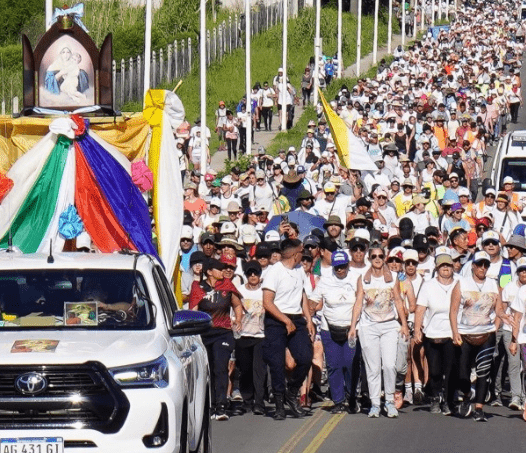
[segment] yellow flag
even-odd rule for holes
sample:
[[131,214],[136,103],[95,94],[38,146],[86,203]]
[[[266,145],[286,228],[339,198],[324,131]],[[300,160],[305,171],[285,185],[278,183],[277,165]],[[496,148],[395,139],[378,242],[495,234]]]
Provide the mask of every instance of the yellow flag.
[[347,168],[351,168],[350,165],[349,144],[348,139],[348,128],[344,121],[338,115],[327,102],[321,90],[319,90],[319,93],[323,108],[324,113],[329,125],[334,142],[337,150],[341,165]]

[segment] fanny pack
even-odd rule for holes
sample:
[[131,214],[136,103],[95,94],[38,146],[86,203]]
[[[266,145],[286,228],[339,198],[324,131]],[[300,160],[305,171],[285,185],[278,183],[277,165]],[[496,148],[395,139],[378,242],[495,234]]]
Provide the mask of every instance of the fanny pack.
[[491,334],[490,333],[487,333],[483,334],[467,334],[461,335],[462,339],[464,340],[471,345],[475,346],[479,346],[485,343],[489,338]]
[[348,339],[348,335],[350,330],[350,326],[339,326],[333,325],[328,322],[326,317],[324,317],[327,323],[330,335],[332,340],[336,343],[345,343]]
[[448,337],[444,338],[427,338],[431,343],[438,344],[443,344],[447,342],[447,341],[451,339]]

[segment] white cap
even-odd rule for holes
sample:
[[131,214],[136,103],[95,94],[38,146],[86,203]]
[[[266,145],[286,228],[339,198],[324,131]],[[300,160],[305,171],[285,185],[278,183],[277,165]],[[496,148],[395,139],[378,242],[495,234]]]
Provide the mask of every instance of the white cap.
[[526,257],[523,257],[519,259],[516,264],[517,272],[522,269],[526,269]]
[[221,200],[217,197],[212,197],[210,201],[210,206],[214,206],[219,207],[221,206]]
[[243,228],[242,233],[240,239],[243,244],[253,244],[257,242],[258,241],[258,237],[256,229],[253,225],[245,225]]
[[500,242],[500,237],[498,233],[492,230],[487,230],[489,231],[484,232],[481,239],[482,239],[482,244],[487,241],[490,240],[494,240],[498,242]]
[[435,257],[441,255],[451,255],[451,249],[448,247],[444,246],[440,246],[435,249]]
[[88,233],[84,229],[76,239],[76,247],[77,249],[84,248],[91,249],[91,238]]
[[183,225],[181,233],[181,239],[192,239],[193,241],[193,229],[191,226],[187,225]]
[[485,260],[489,262],[492,262],[488,253],[484,251],[477,251],[474,255],[473,259],[473,263],[476,263],[480,261]]
[[278,72],[283,72],[283,68],[280,67],[278,70]]
[[513,177],[510,176],[506,176],[503,180],[503,184],[507,184],[509,183],[513,184],[514,182]]
[[460,187],[458,191],[458,196],[466,196],[470,197],[470,192],[468,188],[464,187]]
[[231,185],[232,183],[232,179],[230,175],[227,175],[223,177],[221,181],[222,184],[226,184]]
[[235,234],[236,232],[236,227],[234,223],[230,222],[226,222],[221,225],[220,233],[223,235],[226,234]]
[[265,235],[265,242],[281,241],[280,240],[280,236],[278,232],[274,230],[270,230],[272,231],[268,231]]
[[256,179],[265,178],[265,172],[262,170],[260,169],[255,172]]
[[496,196],[496,190],[493,188],[488,188],[485,193],[485,195],[492,194]]
[[329,181],[325,183],[323,187],[324,192],[334,192],[336,191],[336,187],[334,183],[330,181]]
[[457,179],[459,178],[457,173],[456,172],[452,172],[451,174],[450,172],[449,179],[453,178],[457,178]]
[[294,146],[290,146],[288,150],[288,151],[295,152],[296,150]]
[[418,253],[416,250],[412,249],[408,249],[403,252],[403,260],[404,262],[410,260],[416,261],[417,262],[419,261],[418,257]]
[[359,228],[355,230],[354,234],[353,239],[362,239],[368,242],[370,242],[370,233],[367,229],[363,228]]

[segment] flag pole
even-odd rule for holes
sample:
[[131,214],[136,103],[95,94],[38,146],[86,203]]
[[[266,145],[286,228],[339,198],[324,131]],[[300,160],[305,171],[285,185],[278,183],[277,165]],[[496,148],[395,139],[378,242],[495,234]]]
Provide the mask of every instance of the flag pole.
[[343,66],[342,59],[342,4],[343,0],[338,0],[338,25],[337,50],[338,68],[337,77],[340,79],[342,76],[342,64]]
[[148,90],[150,89],[150,78],[151,56],[151,37],[152,15],[152,0],[146,0],[145,37],[145,47],[144,70],[144,86],[143,107],[144,105],[144,99]]
[[375,0],[374,15],[374,23],[373,44],[373,65],[376,65],[377,61],[378,43],[378,30],[379,8],[379,0]]
[[46,0],[45,5],[45,25],[46,31],[50,29],[53,12],[53,1],[51,0]]
[[362,13],[362,0],[358,0],[358,11],[357,16],[358,14],[357,33],[356,58],[356,76],[359,77],[361,70],[360,66],[361,56],[361,45]]
[[316,10],[315,49],[315,53],[314,57],[315,61],[314,76],[314,93],[313,102],[316,109],[318,102],[319,78],[319,71],[320,49],[320,33],[321,11],[321,0],[316,0]]
[[207,162],[208,154],[207,150],[206,123],[206,0],[200,0],[200,69],[200,114],[201,122],[200,126],[201,144],[201,166],[200,170],[202,183],[204,184],[204,178],[207,168]]

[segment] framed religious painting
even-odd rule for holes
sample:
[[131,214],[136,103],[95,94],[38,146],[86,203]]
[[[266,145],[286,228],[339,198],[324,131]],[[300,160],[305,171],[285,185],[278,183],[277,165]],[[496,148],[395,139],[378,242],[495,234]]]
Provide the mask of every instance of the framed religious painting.
[[58,112],[81,110],[85,113],[90,113],[113,115],[112,50],[112,35],[107,36],[100,51],[88,34],[69,16],[60,16],[41,39],[33,51],[28,38],[24,35],[22,40],[24,71],[24,104],[23,115],[47,114]]

